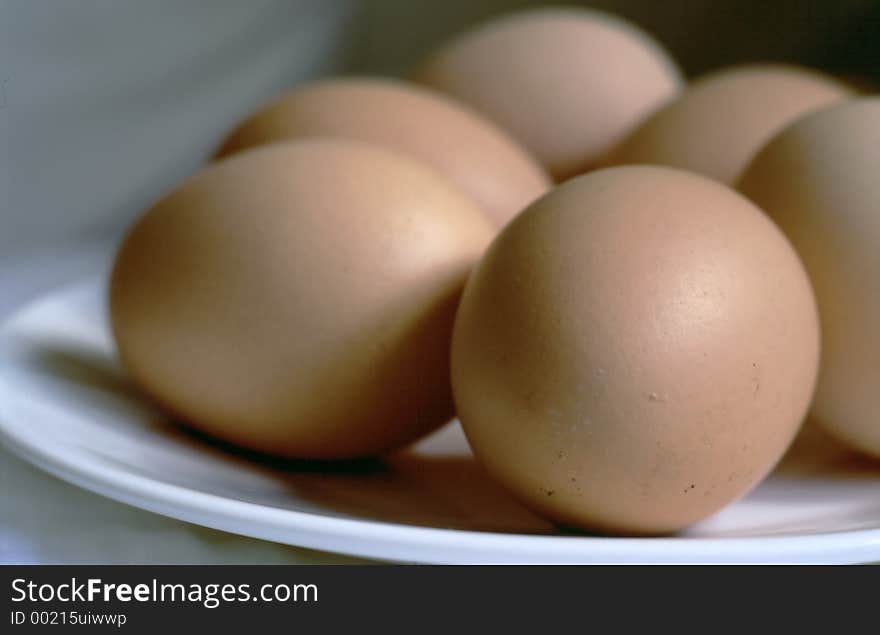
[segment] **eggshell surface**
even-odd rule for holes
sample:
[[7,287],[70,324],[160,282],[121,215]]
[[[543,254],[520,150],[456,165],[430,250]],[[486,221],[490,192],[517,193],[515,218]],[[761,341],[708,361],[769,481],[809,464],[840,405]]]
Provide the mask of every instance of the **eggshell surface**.
[[732,185],[749,161],[774,134],[802,115],[851,96],[852,90],[835,79],[804,68],[781,65],[755,65],[729,68],[703,77],[695,81],[679,99],[664,106],[633,131],[605,161],[605,165],[654,164],[687,169]]
[[526,505],[563,525],[612,533],[653,534],[675,531],[699,521],[750,490],[776,464],[798,429],[812,394],[820,352],[815,302],[803,267],[781,232],[749,201],[723,185],[683,171],[646,166],[604,169],[570,180],[534,203],[497,237],[473,273],[463,297],[453,336],[452,380],[459,417],[477,458]]
[[443,91],[477,108],[523,143],[559,181],[590,168],[647,115],[681,91],[681,74],[666,52],[648,35],[626,21],[598,11],[572,8],[543,8],[514,13],[474,27],[437,49],[414,73],[415,80]]
[[254,146],[286,139],[312,137],[333,137],[363,141],[401,152],[434,168],[457,184],[483,208],[496,225],[501,226],[549,188],[549,176],[528,153],[505,132],[476,112],[440,93],[399,81],[375,78],[344,78],[321,81],[292,90],[248,118],[229,135],[218,153],[223,156]]
[[817,295],[822,325],[823,357],[812,416],[825,429],[854,448],[880,458],[880,178],[880,98],[861,98],[817,112],[791,125],[771,141],[752,162],[739,185],[741,191],[758,203],[786,233],[804,261]]
[[130,231],[118,253],[111,280],[109,303],[112,328],[122,361],[132,378],[151,396],[186,423],[206,433],[247,448],[292,457],[330,459],[372,455],[408,443],[453,416],[448,359],[453,317],[466,276],[493,234],[493,228],[470,199],[431,170],[404,157],[365,144],[339,141],[308,141],[265,146],[214,164],[157,202]]

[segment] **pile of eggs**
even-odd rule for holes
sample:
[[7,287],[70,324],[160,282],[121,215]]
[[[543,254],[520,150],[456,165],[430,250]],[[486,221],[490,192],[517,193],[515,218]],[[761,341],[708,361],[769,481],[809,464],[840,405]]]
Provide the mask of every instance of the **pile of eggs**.
[[686,528],[748,492],[776,465],[807,416],[852,447],[880,458],[880,98],[859,97],[845,83],[803,68],[757,64],[723,70],[685,85],[675,64],[656,42],[630,24],[597,11],[539,9],[498,18],[459,35],[420,63],[406,81],[380,78],[333,78],[294,89],[248,118],[228,135],[210,165],[161,199],[133,226],[117,255],[110,287],[110,320],[123,365],[140,387],[173,415],[196,429],[245,448],[288,457],[329,460],[377,455],[405,446],[458,415],[475,456],[518,500],[561,525],[611,533],[658,534]]

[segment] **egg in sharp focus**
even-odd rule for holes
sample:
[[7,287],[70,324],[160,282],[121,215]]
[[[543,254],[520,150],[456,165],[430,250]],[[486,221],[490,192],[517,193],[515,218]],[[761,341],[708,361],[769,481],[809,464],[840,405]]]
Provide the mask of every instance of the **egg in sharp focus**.
[[564,525],[613,533],[652,534],[671,532],[693,524],[745,494],[765,476],[783,454],[801,424],[813,391],[819,357],[819,334],[815,302],[804,268],[786,238],[757,207],[728,187],[698,175],[662,167],[631,166],[597,171],[568,181],[534,203],[499,234],[473,272],[461,302],[452,343],[452,384],[461,423],[478,460],[525,505]]
[[256,145],[298,138],[331,137],[363,141],[403,153],[432,167],[458,185],[479,204],[496,226],[500,227],[550,187],[549,177],[536,160],[506,133],[475,111],[437,92],[397,80],[377,78],[339,78],[320,81],[294,89],[278,98],[248,118],[229,134],[217,154],[222,157]]
[[558,182],[591,168],[633,128],[658,107],[679,94],[683,83],[677,66],[658,43],[631,23],[600,11],[572,8],[540,8],[514,13],[475,26],[441,46],[414,71],[413,78],[470,104],[503,127],[531,151]]
[[122,361],[132,378],[152,397],[187,424],[210,435],[257,451],[302,458],[335,459],[377,454],[408,443],[447,421],[453,415],[448,358],[454,313],[468,273],[495,231],[472,200],[435,172],[403,156],[360,143],[322,140],[277,144],[249,151],[211,165],[164,197],[134,225],[119,250],[112,274],[109,302],[112,329]]
[[822,326],[823,356],[816,396],[812,408],[812,418],[825,429],[854,448],[880,458],[880,178],[880,97],[855,99],[815,113],[792,124],[766,145],[746,170],[739,184],[740,190],[763,208],[788,236],[804,261],[817,295]]

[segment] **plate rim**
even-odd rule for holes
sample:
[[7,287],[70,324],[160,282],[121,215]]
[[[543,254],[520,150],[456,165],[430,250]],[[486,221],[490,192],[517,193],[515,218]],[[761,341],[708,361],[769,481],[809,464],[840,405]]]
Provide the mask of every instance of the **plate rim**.
[[[431,564],[476,563],[585,563],[749,564],[760,563],[819,564],[854,564],[880,560],[880,528],[856,529],[789,535],[726,537],[662,537],[650,538],[525,534],[430,527],[378,520],[347,518],[282,508],[239,500],[145,477],[101,460],[89,461],[27,435],[26,426],[16,424],[6,405],[8,394],[0,380],[0,441],[19,457],[62,480],[105,497],[158,514],[223,531],[278,543],[377,560]],[[94,276],[53,288],[11,311],[0,324],[0,358],[8,356],[8,346],[16,339],[11,327],[27,313],[80,287],[101,283],[102,276]]]

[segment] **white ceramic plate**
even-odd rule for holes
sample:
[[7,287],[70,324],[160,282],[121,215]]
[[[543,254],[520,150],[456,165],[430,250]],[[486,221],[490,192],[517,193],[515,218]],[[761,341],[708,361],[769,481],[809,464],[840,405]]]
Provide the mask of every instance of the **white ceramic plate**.
[[364,462],[333,467],[247,456],[184,431],[143,400],[118,369],[106,323],[102,280],[94,279],[54,292],[16,312],[0,329],[0,436],[13,451],[59,477],[105,496],[165,515],[227,531],[278,542],[379,559],[440,563],[612,563],[734,563],[757,562],[839,563],[880,561],[880,465],[851,455],[815,431],[804,435],[779,469],[752,494],[679,537],[642,539],[599,537],[558,533],[550,524],[528,512],[487,479],[472,458],[457,425],[451,425],[409,450],[379,462]]

